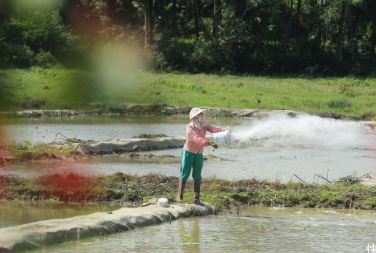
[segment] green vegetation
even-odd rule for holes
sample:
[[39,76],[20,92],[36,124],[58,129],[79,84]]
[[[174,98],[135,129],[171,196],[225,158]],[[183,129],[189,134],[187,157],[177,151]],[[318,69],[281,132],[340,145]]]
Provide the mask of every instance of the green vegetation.
[[73,149],[71,145],[64,145],[66,146],[58,145],[49,145],[44,143],[40,143],[33,145],[28,141],[24,141],[24,143],[15,143],[15,142],[8,144],[6,148],[11,152],[18,161],[38,160],[43,159],[59,159],[66,158],[74,156],[79,156],[80,158],[83,154]]
[[[376,21],[374,13],[376,2],[371,0],[360,1],[348,0],[306,1],[299,0],[283,1],[259,0],[240,1],[210,0],[181,1],[165,0],[161,1],[145,0],[116,1],[98,0],[91,1],[59,0],[44,5],[32,2],[0,0],[0,69],[5,69],[0,72],[0,110],[19,109],[73,109],[88,112],[125,114],[129,112],[128,103],[160,104],[152,108],[153,113],[169,114],[163,105],[204,106],[235,108],[286,109],[326,115],[342,114],[355,119],[375,119],[376,73]],[[167,73],[147,73],[138,69],[161,70]],[[146,113],[145,109],[141,107],[131,112]],[[172,74],[178,70],[185,74]],[[187,73],[213,73],[192,75]]]
[[[84,176],[74,173],[57,174],[23,178],[16,176],[0,176],[0,199],[67,201],[105,201],[138,206],[148,201],[152,198],[175,196],[178,186],[178,178],[155,174],[142,176],[119,173],[107,176],[101,175]],[[281,206],[290,207],[294,206],[305,207],[351,208],[362,209],[376,209],[376,188],[361,185],[356,183],[352,184],[346,184],[338,182],[332,185],[328,184],[319,185],[290,182],[285,184],[263,180],[259,181],[255,179],[247,180],[224,180],[214,177],[202,180],[202,192],[201,199],[206,202],[210,202],[220,210],[224,210],[230,206],[239,203],[245,205],[258,204],[268,206]],[[188,202],[193,202],[193,182],[188,180],[184,199]]]
[[[61,65],[71,68],[87,68],[96,50],[103,46],[113,47],[120,45],[129,47],[154,68],[169,71],[179,70],[195,73],[206,73],[218,71],[225,73],[280,74],[303,73],[310,76],[341,76],[351,74],[363,76],[375,74],[376,19],[374,15],[376,4],[374,0],[336,0],[314,1],[292,0],[287,1],[265,0],[203,0],[187,1],[165,0],[129,0],[125,1],[91,0],[62,0],[48,1],[42,4],[37,1],[0,0],[0,68],[21,68],[35,66],[47,67]],[[135,65],[135,61],[130,60],[130,65]],[[119,48],[118,55],[123,55]]]
[[57,10],[47,13],[36,12],[31,15],[21,15],[21,13],[14,15],[0,23],[0,37],[1,35],[0,46],[2,49],[0,55],[0,68],[9,67],[16,67],[23,68],[32,66],[51,67],[58,65],[66,57],[72,57],[75,38],[63,23],[62,19]]
[[[313,79],[301,77],[265,77],[234,75],[199,74],[134,72],[119,74],[124,76],[123,82],[105,82],[101,74],[76,70],[54,69],[44,69],[35,67],[28,70],[6,70],[0,71],[0,77],[3,82],[3,87],[9,94],[8,98],[13,110],[26,109],[75,109],[81,111],[121,113],[128,113],[127,103],[150,104],[154,113],[169,114],[165,107],[156,105],[205,106],[227,108],[284,109],[306,112],[316,114],[343,114],[350,118],[365,120],[376,119],[376,78],[319,78]],[[138,109],[133,107],[133,112],[143,113],[145,109],[141,107]],[[68,85],[67,80],[71,81],[77,86]]]

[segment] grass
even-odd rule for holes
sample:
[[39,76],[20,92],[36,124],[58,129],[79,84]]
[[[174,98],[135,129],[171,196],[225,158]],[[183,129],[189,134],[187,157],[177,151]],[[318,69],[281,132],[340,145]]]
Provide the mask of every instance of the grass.
[[[96,175],[86,176],[75,173],[53,174],[34,177],[0,176],[0,199],[60,201],[76,201],[80,202],[93,201],[101,202],[106,201],[113,203],[126,203],[133,206],[138,206],[152,198],[177,196],[178,178],[155,174],[151,174],[142,176],[125,174],[119,172],[112,175]],[[240,203],[244,205],[285,206],[340,208],[376,209],[376,188],[357,184],[346,185],[342,183],[315,185],[291,182],[285,184],[263,180],[250,179],[244,180],[226,180],[214,178],[202,179],[201,201],[210,202],[221,212],[233,205]],[[188,202],[193,202],[193,183],[190,179],[187,183],[184,200]]]
[[14,156],[18,161],[38,160],[43,159],[60,159],[69,157],[74,156],[83,156],[83,154],[73,149],[71,145],[61,146],[63,145],[57,146],[49,145],[44,143],[40,143],[33,145],[28,141],[24,141],[24,143],[19,143],[13,142],[7,145],[6,147]]
[[[283,109],[308,112],[314,114],[336,113],[345,115],[350,118],[366,120],[376,119],[376,78],[355,78],[351,77],[339,78],[323,78],[311,79],[307,78],[269,77],[230,75],[168,73],[137,72],[127,73],[113,72],[109,73],[95,72],[87,72],[79,70],[51,69],[32,68],[27,70],[0,70],[0,81],[4,91],[9,93],[11,109],[73,109],[81,111],[89,111],[123,113],[127,113],[127,107],[123,105],[128,103],[143,104],[163,104],[185,106],[202,106],[226,108]],[[159,107],[155,109],[163,112],[163,108]]]

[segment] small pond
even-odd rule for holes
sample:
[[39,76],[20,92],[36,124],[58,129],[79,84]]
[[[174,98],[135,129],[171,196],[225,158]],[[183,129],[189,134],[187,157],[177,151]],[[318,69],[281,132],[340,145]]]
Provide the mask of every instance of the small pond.
[[[374,174],[376,167],[376,139],[375,132],[371,127],[354,122],[341,121],[302,114],[294,118],[282,115],[276,115],[265,119],[231,118],[206,118],[209,123],[216,126],[225,127],[230,126],[232,133],[231,137],[241,143],[228,147],[221,147],[216,150],[210,147],[206,148],[204,154],[212,154],[227,160],[220,162],[205,162],[202,176],[230,179],[250,178],[278,180],[285,182],[291,180],[298,181],[297,176],[307,182],[313,182],[316,174],[320,174],[330,180],[335,180],[343,176],[354,175],[361,176],[367,173]],[[103,141],[129,138],[143,133],[154,134],[164,134],[170,136],[180,136],[185,135],[185,128],[189,120],[183,117],[145,116],[140,117],[118,116],[77,116],[79,117],[27,119],[13,119],[8,122],[6,140],[20,142],[27,140],[33,143],[42,142],[50,142],[55,140],[56,134],[60,133],[70,138],[74,137],[85,140],[89,139]],[[153,163],[138,161],[131,161],[120,156],[110,155],[75,161],[55,161],[33,162],[14,164],[0,168],[0,174],[15,174],[23,176],[69,171],[92,174],[112,174],[119,171],[125,173],[142,175],[150,173],[159,173],[171,176],[179,176],[179,163],[166,162],[162,161]],[[169,155],[180,156],[180,149],[153,151],[154,155]]]
[[146,227],[108,236],[102,236],[43,248],[35,252],[86,252],[90,253],[103,252],[210,252],[316,252],[367,252],[367,246],[376,243],[374,235],[375,227],[376,213],[371,211],[316,209],[251,207],[240,209],[240,214],[230,214],[183,219],[151,227]]
[[115,205],[92,203],[81,204],[77,203],[62,203],[52,199],[51,202],[42,202],[20,201],[0,201],[0,229],[6,227],[24,224],[39,221],[51,219],[61,219],[81,215],[85,215],[97,212],[106,212],[116,210],[122,207],[119,205]]

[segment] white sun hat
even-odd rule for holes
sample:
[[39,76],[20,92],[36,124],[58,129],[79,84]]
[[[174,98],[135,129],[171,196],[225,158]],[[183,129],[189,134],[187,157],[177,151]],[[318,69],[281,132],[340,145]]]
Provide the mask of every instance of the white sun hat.
[[193,118],[201,113],[205,112],[206,110],[207,109],[193,108],[192,108],[189,114],[190,118],[191,121]]

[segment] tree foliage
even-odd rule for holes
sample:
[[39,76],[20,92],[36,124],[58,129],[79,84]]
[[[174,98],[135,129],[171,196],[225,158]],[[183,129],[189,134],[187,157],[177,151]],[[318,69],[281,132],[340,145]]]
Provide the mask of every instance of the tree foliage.
[[29,15],[19,15],[15,14],[0,24],[1,47],[3,64],[13,67],[28,67],[32,65],[39,65],[47,67],[53,65],[59,61],[55,59],[62,59],[71,52],[75,38],[66,27],[57,11],[53,11],[49,13],[40,13],[36,12]]
[[[366,75],[375,73],[376,19],[376,1],[371,0],[189,0],[61,0],[59,11],[18,15],[16,10],[10,10],[11,16],[2,16],[0,28],[0,45],[2,49],[3,67],[9,66],[24,67],[43,61],[48,65],[54,62],[64,62],[61,57],[67,55],[79,43],[81,52],[89,53],[95,45],[110,45],[116,43],[123,43],[130,45],[150,59],[155,69],[172,70],[181,70],[193,72],[207,72],[220,71],[228,73],[287,74],[326,75],[344,75],[349,74]],[[0,0],[0,6],[6,6],[9,0]]]

